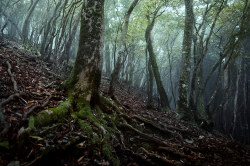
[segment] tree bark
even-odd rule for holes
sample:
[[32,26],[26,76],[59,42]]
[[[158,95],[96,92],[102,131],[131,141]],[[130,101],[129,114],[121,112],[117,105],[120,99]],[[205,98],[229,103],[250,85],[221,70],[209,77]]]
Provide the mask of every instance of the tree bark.
[[181,120],[192,121],[193,119],[193,115],[190,109],[189,108],[188,96],[188,92],[190,73],[190,66],[191,48],[192,44],[193,26],[194,21],[193,8],[193,0],[185,0],[185,14],[186,12],[185,19],[185,23],[184,34],[182,50],[182,63],[181,74],[179,82],[179,87],[178,92],[179,92],[178,96],[177,105],[177,110],[180,115]]
[[77,92],[84,92],[87,96],[86,100],[90,102],[91,106],[95,106],[95,105],[99,104],[99,88],[101,79],[102,63],[103,50],[103,46],[104,16],[104,0],[87,0],[83,2],[83,8],[81,20],[81,24],[78,50],[74,66],[70,78],[66,81],[65,86],[72,89]]

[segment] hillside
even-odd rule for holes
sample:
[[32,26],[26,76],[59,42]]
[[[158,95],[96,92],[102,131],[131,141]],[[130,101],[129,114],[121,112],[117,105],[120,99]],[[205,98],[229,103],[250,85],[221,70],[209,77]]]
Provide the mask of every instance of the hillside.
[[[88,133],[80,127],[76,119],[70,116],[68,111],[64,117],[56,116],[53,120],[49,120],[45,127],[34,124],[34,120],[40,111],[45,110],[50,115],[50,108],[54,108],[67,99],[67,92],[59,88],[64,79],[55,72],[54,65],[43,61],[35,54],[27,50],[21,49],[19,44],[14,42],[0,42],[0,117],[1,121],[0,154],[0,165],[42,165],[46,164],[63,165],[114,165],[118,162],[121,165],[181,165],[250,165],[250,150],[249,146],[237,143],[215,130],[210,132],[188,123],[179,121],[175,112],[160,112],[155,109],[147,109],[145,101],[146,94],[142,91],[124,84],[116,88],[115,92],[116,100],[112,100],[107,94],[109,79],[103,77],[101,87],[101,94],[113,105],[109,109],[119,109],[121,112],[117,115],[125,119],[124,124],[118,126],[111,135],[108,141],[111,149],[109,151],[104,148],[104,139],[100,133],[100,129],[86,117],[82,119],[83,124],[90,124],[92,129],[92,133]],[[97,110],[92,110],[95,118],[101,120],[101,116]],[[113,124],[107,124],[111,129]],[[112,115],[105,114],[108,117]],[[30,131],[26,132],[29,127]]]

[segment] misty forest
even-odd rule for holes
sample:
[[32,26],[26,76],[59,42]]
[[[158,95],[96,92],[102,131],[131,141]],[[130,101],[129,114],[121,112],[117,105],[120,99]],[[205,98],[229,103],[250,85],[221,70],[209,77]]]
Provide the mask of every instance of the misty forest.
[[0,165],[7,166],[59,165],[66,166],[77,165],[116,166],[120,165],[131,166],[162,165],[201,165],[205,166],[232,165],[250,165],[250,4],[249,0],[0,0]]

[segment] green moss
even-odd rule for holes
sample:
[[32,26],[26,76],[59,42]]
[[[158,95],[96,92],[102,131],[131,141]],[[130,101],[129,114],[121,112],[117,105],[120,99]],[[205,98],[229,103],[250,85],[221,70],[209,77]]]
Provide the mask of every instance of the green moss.
[[29,119],[28,128],[29,128],[35,131],[36,129],[34,124],[35,122],[34,116],[31,116]]
[[63,122],[67,116],[66,116],[70,111],[70,103],[68,101],[64,101],[66,102],[61,103],[58,107],[42,111],[34,118],[34,126],[36,127],[41,126],[45,126],[49,124],[49,123],[56,122]]
[[4,142],[0,142],[0,147],[2,147],[8,149],[9,149],[9,142],[7,141],[2,141]]
[[92,127],[91,127],[89,123],[82,122],[84,121],[80,119],[78,119],[78,121],[79,127],[83,130],[84,134],[86,134],[88,138],[91,138],[93,133]]
[[120,164],[119,160],[113,156],[112,152],[112,148],[110,144],[109,143],[110,135],[108,134],[106,134],[104,138],[104,142],[102,146],[102,151],[105,156],[105,158],[106,156],[108,160],[111,161],[114,166],[119,166]]

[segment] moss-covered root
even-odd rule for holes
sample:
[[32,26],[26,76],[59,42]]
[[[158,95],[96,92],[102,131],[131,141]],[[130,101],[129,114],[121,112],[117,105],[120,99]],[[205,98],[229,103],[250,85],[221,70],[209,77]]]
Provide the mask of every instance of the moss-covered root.
[[117,134],[119,132],[117,131],[111,127],[112,123],[111,121],[107,121],[107,114],[104,114],[100,108],[96,107],[95,109],[91,109],[90,106],[85,104],[80,110],[79,112],[75,112],[74,115],[75,118],[78,118],[78,123],[80,127],[84,133],[89,139],[88,140],[88,146],[92,153],[97,156],[100,155],[97,153],[101,152],[103,156],[109,160],[114,165],[120,165],[119,159],[117,159],[112,151],[112,146],[111,139],[112,139],[111,135],[113,136]]
[[[69,101],[64,101],[66,102],[61,103],[58,107],[45,110],[42,111],[37,114],[38,115],[34,117],[34,127],[40,127],[48,125],[52,123],[56,123],[65,121],[65,118],[69,117],[66,115],[70,115],[70,114],[72,110],[71,105]],[[28,120],[31,121],[31,120],[32,119]]]
[[57,123],[64,122],[68,118],[72,118],[77,119],[79,127],[83,130],[84,135],[88,137],[87,147],[97,158],[100,154],[114,165],[120,165],[119,160],[114,152],[112,144],[115,140],[120,141],[116,138],[120,138],[122,145],[124,139],[122,134],[118,129],[119,122],[118,117],[120,110],[113,102],[102,96],[100,96],[101,100],[100,105],[91,108],[89,101],[87,99],[87,93],[74,93],[69,93],[69,99],[58,106],[58,107],[41,111],[35,116],[29,118],[29,126],[21,137],[22,139],[27,138],[27,134],[31,131],[35,131],[37,128],[46,126],[52,123]]

